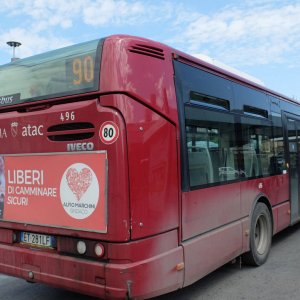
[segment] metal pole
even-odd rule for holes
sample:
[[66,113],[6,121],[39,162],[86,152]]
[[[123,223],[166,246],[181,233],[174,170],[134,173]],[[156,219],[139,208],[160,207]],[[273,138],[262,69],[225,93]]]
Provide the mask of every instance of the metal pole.
[[13,56],[11,60],[12,62],[18,59],[18,58],[15,57],[15,48],[21,46],[21,43],[16,41],[8,41],[7,44],[8,45],[13,48]]

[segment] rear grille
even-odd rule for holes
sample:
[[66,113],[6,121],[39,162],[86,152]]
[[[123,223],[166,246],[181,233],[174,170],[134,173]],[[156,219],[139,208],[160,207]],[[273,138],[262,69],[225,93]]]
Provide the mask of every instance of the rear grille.
[[94,135],[94,133],[81,133],[79,134],[71,134],[53,135],[49,135],[48,138],[52,141],[75,141],[88,139],[93,137]]
[[81,129],[94,129],[94,125],[92,123],[84,122],[80,122],[76,123],[70,123],[62,124],[51,126],[49,127],[47,131],[49,132],[60,131],[76,130]]
[[71,123],[61,124],[50,126],[47,130],[48,139],[52,141],[75,141],[88,139],[93,137],[95,133],[95,128],[93,124],[92,123],[84,122],[78,122],[76,123]]
[[138,44],[134,45],[129,48],[129,52],[135,53],[152,57],[157,58],[162,60],[166,59],[164,57],[164,53],[162,49],[151,46],[141,44]]

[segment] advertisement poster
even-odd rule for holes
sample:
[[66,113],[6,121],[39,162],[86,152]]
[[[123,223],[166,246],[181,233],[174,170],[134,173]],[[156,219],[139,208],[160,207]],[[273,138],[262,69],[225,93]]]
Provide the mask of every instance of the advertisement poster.
[[100,232],[106,232],[107,228],[106,211],[106,179],[107,173],[106,152],[88,152],[90,153],[60,154],[12,156],[0,156],[0,219],[7,221],[11,221],[63,228],[70,228],[80,230]]

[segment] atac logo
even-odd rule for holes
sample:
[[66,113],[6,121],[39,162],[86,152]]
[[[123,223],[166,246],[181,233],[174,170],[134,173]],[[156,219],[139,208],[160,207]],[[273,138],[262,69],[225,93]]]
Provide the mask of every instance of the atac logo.
[[13,137],[16,137],[18,133],[18,122],[12,122],[11,125],[11,133]]
[[[44,135],[43,130],[44,125],[32,125],[28,124],[22,127],[21,126],[20,132],[21,136],[26,137],[42,136]],[[14,138],[18,135],[18,129],[19,123],[17,122],[12,122],[11,125],[11,133]]]

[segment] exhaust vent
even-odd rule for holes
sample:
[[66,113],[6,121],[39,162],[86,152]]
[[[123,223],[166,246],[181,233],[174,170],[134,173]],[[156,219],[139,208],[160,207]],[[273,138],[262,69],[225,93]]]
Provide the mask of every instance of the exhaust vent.
[[62,124],[56,125],[49,127],[47,131],[48,139],[52,141],[75,141],[88,139],[93,137],[95,133],[95,128],[93,124],[92,123],[84,122],[80,122],[76,123],[72,123]]
[[146,45],[139,44],[135,44],[137,45],[134,45],[129,48],[129,52],[135,53],[152,57],[159,59],[164,60],[164,53],[162,49]]

